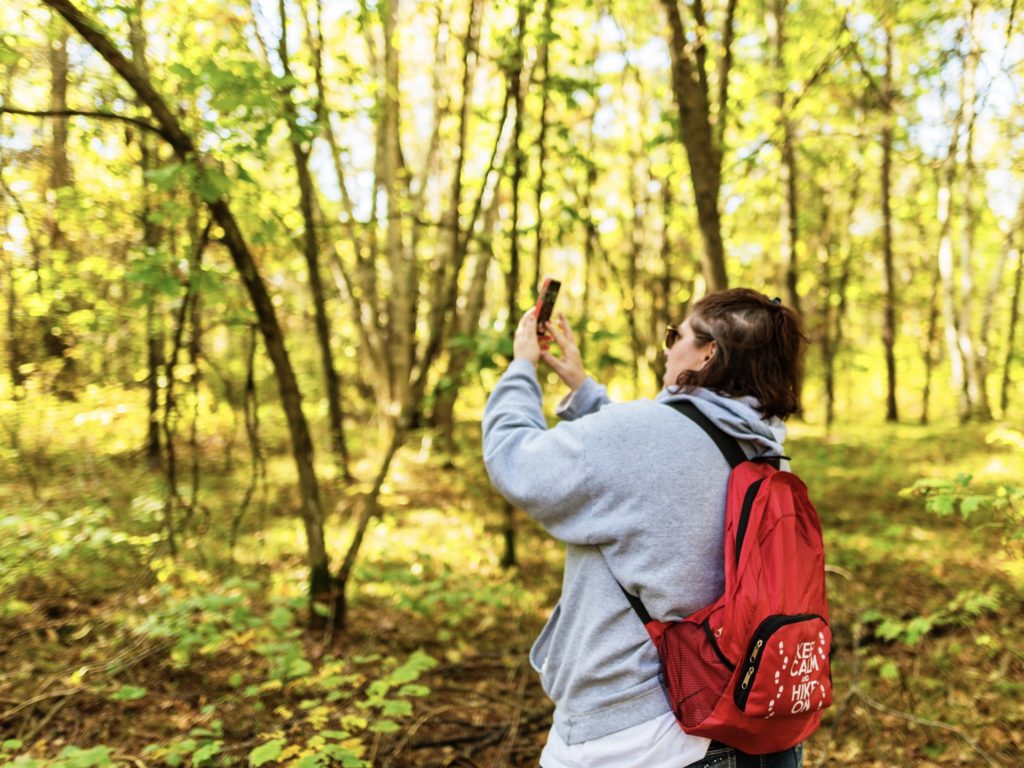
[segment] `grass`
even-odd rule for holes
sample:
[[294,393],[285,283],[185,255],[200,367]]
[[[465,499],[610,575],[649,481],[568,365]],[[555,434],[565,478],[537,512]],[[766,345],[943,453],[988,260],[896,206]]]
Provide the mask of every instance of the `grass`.
[[[466,428],[454,470],[414,438],[401,453],[382,499],[385,513],[370,526],[357,572],[349,631],[333,637],[306,624],[304,543],[287,455],[270,453],[266,491],[249,508],[236,550],[226,547],[229,525],[249,481],[245,442],[222,414],[211,415],[201,448],[201,506],[180,533],[181,555],[172,561],[160,533],[166,478],[138,459],[145,421],[142,399],[116,391],[91,389],[79,403],[37,402],[0,406],[0,539],[0,764],[52,766],[121,765],[228,765],[264,760],[287,765],[366,763],[397,768],[438,765],[534,766],[550,722],[550,709],[525,654],[558,596],[562,550],[526,518],[517,518],[518,568],[501,569],[503,511],[480,466],[478,431]],[[1024,759],[1024,725],[1018,703],[1024,690],[1024,589],[1020,549],[1003,541],[1012,528],[1000,515],[980,510],[968,517],[930,513],[922,498],[899,493],[921,478],[971,474],[978,493],[990,493],[1024,475],[1024,452],[985,442],[992,426],[841,425],[832,433],[797,423],[787,449],[815,499],[825,529],[835,647],[833,666],[837,699],[805,750],[806,765],[1014,766]],[[330,479],[334,470],[322,459],[329,551],[339,558],[351,533],[351,490]]]

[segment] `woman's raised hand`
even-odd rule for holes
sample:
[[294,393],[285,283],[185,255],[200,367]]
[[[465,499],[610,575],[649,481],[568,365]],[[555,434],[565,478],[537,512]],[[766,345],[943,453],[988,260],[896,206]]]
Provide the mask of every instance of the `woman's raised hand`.
[[538,337],[535,311],[532,307],[522,317],[515,332],[513,340],[513,358],[529,360],[535,367],[542,354],[542,350],[545,346],[545,337]]
[[548,349],[541,349],[539,355],[540,359],[550,366],[566,385],[575,391],[584,383],[587,377],[579,350],[575,342],[570,325],[564,314],[558,313],[558,324],[550,322],[546,324],[546,329],[561,350],[562,356],[557,358]]

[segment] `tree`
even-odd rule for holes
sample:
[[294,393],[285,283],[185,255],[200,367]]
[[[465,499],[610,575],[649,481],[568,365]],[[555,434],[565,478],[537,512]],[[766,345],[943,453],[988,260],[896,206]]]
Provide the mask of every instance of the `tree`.
[[278,7],[280,30],[278,45],[278,54],[286,84],[282,89],[285,117],[287,122],[299,193],[299,205],[304,224],[302,242],[302,249],[306,264],[315,320],[316,334],[320,352],[328,409],[331,446],[342,476],[350,481],[349,460],[344,431],[344,416],[340,398],[340,381],[331,347],[332,334],[325,305],[326,301],[320,270],[320,238],[318,234],[316,192],[309,166],[309,159],[316,132],[301,123],[293,93],[291,66],[287,41],[287,14],[284,0],[280,0]]
[[[333,592],[323,534],[322,511],[317,480],[313,465],[313,449],[308,427],[301,406],[301,395],[272,301],[241,230],[225,197],[206,186],[204,201],[222,231],[221,238],[228,250],[247,290],[276,374],[282,404],[291,436],[293,457],[298,472],[302,516],[307,538],[307,562],[310,572],[310,596],[313,601]],[[147,77],[125,58],[105,34],[69,0],[44,0],[57,12],[94,48],[132,89],[149,110],[180,162],[194,169],[200,178],[219,172],[206,166],[192,139]]]
[[881,95],[883,115],[883,123],[881,140],[882,156],[881,177],[883,281],[884,306],[883,311],[883,339],[887,377],[886,422],[898,422],[895,346],[896,340],[895,309],[895,297],[891,198],[892,184],[893,122],[895,117],[893,103],[894,95],[892,82],[893,56],[892,32],[886,24],[884,31],[884,72]]
[[720,34],[720,56],[716,67],[718,91],[716,99],[710,91],[708,57],[714,54],[710,49],[713,36],[704,11],[703,0],[694,0],[691,6],[695,30],[690,32],[683,20],[677,0],[662,0],[669,23],[669,44],[672,61],[672,85],[679,116],[678,129],[689,160],[690,174],[704,246],[702,260],[704,275],[710,291],[722,290],[728,285],[719,206],[719,194],[721,186],[724,133],[727,114],[736,0],[728,0]]
[[766,25],[774,50],[773,66],[777,80],[776,103],[778,108],[782,135],[780,150],[782,157],[780,186],[784,189],[784,201],[780,218],[780,230],[782,237],[780,252],[783,278],[786,294],[786,303],[799,314],[801,305],[797,287],[798,270],[797,249],[799,233],[798,194],[798,176],[795,139],[795,126],[792,117],[788,113],[787,96],[789,80],[785,62],[786,31],[786,0],[774,0],[766,11]]

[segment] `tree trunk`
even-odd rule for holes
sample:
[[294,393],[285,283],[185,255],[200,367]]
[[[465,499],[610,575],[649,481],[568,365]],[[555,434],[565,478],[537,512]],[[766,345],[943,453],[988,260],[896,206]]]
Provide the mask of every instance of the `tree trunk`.
[[835,380],[835,347],[832,333],[833,297],[834,288],[833,283],[834,237],[831,220],[832,214],[830,202],[826,195],[822,195],[821,216],[819,227],[819,262],[821,274],[821,329],[820,338],[823,369],[823,380],[825,399],[825,420],[826,432],[830,433],[834,418]]
[[974,247],[976,220],[973,198],[975,168],[973,156],[973,144],[976,113],[976,77],[981,53],[977,37],[976,3],[971,1],[968,24],[970,49],[964,63],[962,103],[965,115],[966,131],[964,157],[964,171],[961,179],[962,189],[962,219],[960,273],[960,302],[958,324],[959,345],[964,359],[964,369],[967,392],[967,417],[986,421],[991,420],[991,412],[981,375],[981,365],[978,347],[975,340],[973,324],[974,302]]
[[[506,90],[503,110],[488,166],[474,211],[479,209],[485,196],[489,195],[480,238],[481,243],[474,272],[466,299],[465,309],[460,313],[456,311],[456,333],[468,339],[476,338],[485,298],[486,280],[489,265],[493,257],[493,240],[499,200],[498,190],[504,177],[497,170],[506,163],[501,141],[511,101],[511,94]],[[450,350],[446,371],[441,380],[446,384],[444,388],[438,387],[434,416],[434,423],[441,431],[448,464],[453,466],[454,446],[454,404],[463,383],[465,369],[470,357],[470,347],[466,343]],[[469,225],[474,227],[477,216],[475,212]],[[466,232],[467,238],[473,234],[473,229]],[[495,177],[493,184],[489,180]]]
[[932,288],[930,294],[927,333],[924,353],[925,373],[925,381],[922,392],[922,404],[919,422],[923,425],[929,424],[929,416],[931,389],[935,359],[934,349],[938,332],[940,313],[940,287],[942,283],[937,263],[931,273]]
[[883,337],[887,377],[886,422],[898,422],[895,348],[895,295],[892,233],[891,188],[893,125],[894,119],[892,78],[893,58],[891,29],[885,28],[885,70],[883,84],[884,100],[883,109],[885,110],[881,141],[883,154],[881,172],[882,219],[883,227],[883,279],[884,306]]
[[[338,291],[350,309],[353,323],[360,337],[360,352],[370,368],[385,377],[386,362],[379,307],[371,268],[367,268],[370,252],[376,250],[374,228],[376,223],[372,217],[364,232],[355,216],[352,200],[348,192],[347,177],[342,160],[342,149],[336,135],[327,106],[327,92],[322,66],[321,2],[314,2],[316,17],[307,24],[308,39],[312,57],[317,95],[316,106],[318,121],[330,148],[333,165],[341,195],[342,209],[341,221],[344,232],[351,244],[355,260],[355,274],[346,268],[329,235],[326,239],[331,271]],[[327,223],[318,205],[317,220]]]
[[977,352],[978,386],[982,395],[979,401],[978,417],[989,421],[992,417],[991,409],[987,394],[987,382],[991,369],[990,357],[991,327],[1004,275],[1012,259],[1012,249],[1008,246],[1003,251],[992,271],[982,308],[982,314],[978,338]]
[[937,222],[939,226],[939,243],[937,261],[942,291],[942,307],[943,333],[950,363],[951,385],[957,396],[957,410],[960,421],[964,421],[969,417],[970,409],[965,382],[964,361],[959,341],[959,333],[957,327],[956,294],[952,237],[952,195],[956,166],[956,148],[958,141],[959,119],[955,123],[944,166],[939,173]]
[[1000,407],[1004,419],[1009,406],[1009,392],[1011,380],[1011,368],[1015,353],[1015,343],[1016,333],[1020,312],[1020,305],[1022,282],[1022,273],[1024,273],[1024,259],[1020,250],[1015,248],[1017,267],[1015,275],[1013,295],[1011,301],[1007,335],[1007,345],[1003,368],[1001,386]]
[[[520,319],[518,294],[520,279],[519,246],[519,209],[520,187],[523,174],[523,153],[520,146],[522,130],[524,97],[522,79],[525,56],[525,36],[528,5],[524,0],[519,0],[517,21],[518,35],[515,69],[510,75],[509,91],[515,104],[515,113],[511,143],[512,169],[510,181],[512,189],[512,208],[510,226],[510,262],[507,277],[507,297],[508,331],[513,333]],[[501,561],[501,567],[510,568],[517,564],[515,544],[515,511],[512,505],[505,500],[502,529],[505,546]],[[534,291],[539,286],[533,286]]]
[[400,414],[390,421],[392,430],[383,459],[370,491],[362,499],[363,506],[349,548],[333,582],[334,592],[330,603],[332,616],[330,623],[333,628],[343,629],[347,626],[348,614],[347,588],[370,521],[380,513],[379,498],[381,489],[386,479],[395,456],[405,437],[399,427],[408,418],[407,414]]
[[[70,243],[61,225],[61,195],[63,190],[71,185],[71,168],[67,152],[68,129],[68,117],[60,115],[67,110],[67,94],[69,82],[69,65],[67,47],[69,30],[55,15],[51,19],[54,37],[49,46],[50,92],[50,109],[56,116],[51,119],[51,137],[49,158],[50,172],[46,190],[48,242],[51,262],[59,264],[58,252],[64,252],[64,260],[69,265],[72,260],[69,253]],[[43,345],[50,356],[61,360],[61,368],[53,381],[54,392],[61,398],[75,399],[74,358],[68,354],[70,347],[69,336],[64,327],[63,319],[70,310],[66,302],[51,302],[49,315],[44,322]]]
[[[7,301],[6,312],[8,351],[8,367],[12,389],[12,399],[17,400],[21,399],[21,390],[24,383],[24,377],[21,371],[21,354],[19,342],[16,316],[17,296],[15,281],[14,256],[13,250],[3,249],[0,252],[5,256],[7,284]],[[5,199],[2,209],[2,219],[0,225],[5,240],[7,238],[9,217],[8,207]]]
[[[307,539],[307,564],[310,570],[311,599],[316,600],[320,595],[331,592],[331,582],[323,533],[322,510],[313,462],[313,450],[308,428],[301,406],[301,395],[271,298],[246,241],[228,204],[222,197],[207,202],[212,215],[223,230],[221,240],[227,248],[251,300],[275,372],[292,442],[292,449],[298,475],[302,517]],[[195,165],[198,172],[203,173],[196,146],[147,77],[125,58],[107,36],[69,0],[44,0],[48,5],[60,13],[127,83],[150,110],[181,162]]]
[[[584,161],[586,171],[584,188],[581,197],[580,210],[583,214],[581,220],[584,230],[583,268],[584,266],[582,310],[578,336],[578,346],[582,359],[586,362],[586,355],[589,345],[589,325],[591,302],[591,285],[595,258],[600,246],[599,232],[593,214],[593,202],[594,190],[597,180],[597,167],[593,159],[595,146],[594,125],[596,117],[597,105],[595,100],[594,108],[587,120],[587,150]],[[593,58],[596,59],[598,52],[596,45]]]
[[537,139],[538,161],[538,171],[535,198],[536,221],[534,255],[533,285],[539,285],[542,279],[543,271],[544,222],[543,203],[545,188],[545,178],[546,144],[548,125],[548,117],[547,112],[549,88],[549,51],[552,38],[553,10],[556,0],[545,0],[542,16],[542,29],[540,39],[537,68],[540,79],[540,95],[541,101],[539,119],[540,124]]
[[[641,171],[643,163],[640,152],[635,145],[631,147],[628,173],[631,217],[628,226],[629,237],[625,281],[620,282],[623,294],[622,310],[625,315],[630,341],[630,370],[634,399],[640,398],[640,361],[643,354],[643,344],[641,337],[638,298],[642,289],[640,277],[640,262],[644,247],[643,240],[644,230],[643,213],[645,209],[646,194],[639,191],[640,186],[646,187],[647,178],[641,185],[637,178]],[[643,136],[633,138],[643,142]],[[637,89],[641,88],[638,76]],[[630,71],[634,68],[626,68]]]
[[[485,215],[483,232],[465,308],[457,328],[459,335],[467,339],[475,339],[484,307],[488,269],[493,258],[493,232],[497,215],[497,196],[495,195]],[[435,410],[435,420],[442,433],[443,449],[448,458],[447,463],[452,466],[455,453],[454,434],[454,407],[457,396],[465,377],[465,369],[473,352],[467,343],[450,350],[446,372],[442,378],[447,382],[447,387],[438,394]]]
[[[512,202],[510,226],[510,267],[508,275],[508,296],[509,328],[514,329],[519,320],[518,291],[520,279],[519,226],[521,185],[524,173],[524,153],[521,147],[524,117],[524,106],[525,96],[523,84],[523,70],[525,59],[525,41],[528,4],[524,0],[520,0],[518,6],[517,27],[518,33],[514,70],[510,75],[510,89],[514,103],[514,117],[511,150],[512,169],[510,179]],[[534,285],[530,290],[537,290],[538,286]]]
[[478,55],[481,8],[481,0],[472,0],[466,33],[463,39],[463,73],[461,93],[461,103],[458,120],[458,144],[451,184],[447,215],[450,236],[447,252],[434,261],[430,293],[429,338],[419,361],[412,392],[414,400],[419,401],[425,392],[429,370],[440,355],[454,320],[457,302],[459,281],[490,173],[493,169],[508,108],[508,97],[507,93],[491,160],[472,213],[464,228],[459,213],[463,200],[463,171],[468,145],[468,126],[471,108],[475,66]]
[[677,310],[673,303],[673,280],[676,262],[670,228],[674,206],[674,199],[671,185],[668,179],[663,179],[661,186],[661,208],[662,230],[661,235],[660,274],[655,285],[654,299],[651,317],[650,338],[654,340],[653,348],[654,357],[648,360],[654,391],[661,390],[663,373],[658,363],[661,358],[663,334],[667,324],[677,322]]
[[[830,264],[825,265],[829,275],[828,284],[829,288],[824,298],[826,325],[823,329],[822,336],[827,339],[827,352],[824,356],[826,400],[825,406],[826,430],[830,430],[835,420],[835,378],[836,360],[843,342],[843,334],[847,302],[847,289],[852,267],[856,259],[854,243],[850,230],[858,206],[861,190],[861,168],[858,164],[855,172],[844,224],[841,230],[840,249],[843,255],[838,276],[833,287]],[[835,310],[831,311],[833,300],[833,291],[835,296]]]
[[788,78],[784,56],[786,38],[785,33],[786,0],[774,0],[766,16],[766,23],[774,48],[774,68],[778,87],[775,97],[782,129],[781,160],[781,183],[785,197],[780,216],[780,262],[787,304],[799,314],[801,310],[797,287],[798,269],[797,253],[798,227],[797,165],[793,123],[789,116],[786,101]]
[[[67,45],[69,32],[66,25],[58,21],[54,16],[55,36],[50,43],[49,58],[51,80],[50,97],[50,110],[58,114],[67,111],[68,71],[68,58]],[[67,151],[68,121],[66,116],[56,116],[51,119],[51,148],[49,190],[54,192],[71,184],[71,170]],[[51,242],[57,242],[62,239],[54,210],[51,206]],[[50,206],[57,204],[54,198]]]
[[976,220],[974,202],[974,131],[977,112],[975,101],[977,95],[975,83],[981,52],[978,47],[976,9],[976,3],[971,2],[968,23],[969,51],[964,63],[963,98],[964,120],[967,130],[964,151],[964,173],[961,178],[962,190],[961,270],[960,277],[961,299],[957,321],[958,343],[964,358],[964,372],[967,389],[967,418],[988,421],[991,417],[987,396],[981,382],[980,367],[974,333],[974,239]]
[[[678,129],[690,164],[690,175],[697,207],[698,221],[704,243],[702,266],[709,291],[722,290],[728,286],[719,207],[719,197],[721,182],[721,147],[716,143],[713,131],[706,73],[703,68],[706,54],[703,41],[694,46],[688,42],[687,36],[676,0],[662,0],[669,22],[669,45],[672,62],[672,87],[679,114]],[[723,93],[722,104],[727,103],[727,93]],[[700,8],[700,0],[694,6]]]
[[[146,339],[148,426],[144,452],[151,465],[157,467],[161,459],[160,420],[160,375],[164,365],[162,317],[156,308],[156,299],[152,290],[146,287]],[[138,140],[140,154],[141,186],[141,206],[139,217],[142,230],[142,241],[146,255],[149,259],[160,244],[160,231],[152,219],[152,204],[148,185],[147,174],[154,166],[154,149],[151,136],[141,131]],[[129,16],[129,35],[133,64],[144,76],[149,77],[146,48],[147,42],[143,20],[143,0],[135,0],[135,13]],[[140,100],[136,99],[139,106],[144,107]]]
[[[289,85],[283,94],[285,116],[289,127],[291,146],[300,196],[299,205],[303,221],[303,254],[306,262],[318,343],[323,371],[325,392],[328,404],[328,417],[332,451],[340,474],[347,482],[352,479],[349,467],[349,459],[344,432],[344,416],[340,397],[341,384],[331,348],[331,332],[320,269],[320,253],[315,200],[316,193],[309,167],[309,159],[312,140],[305,136],[298,125],[298,115],[292,89]],[[278,52],[282,68],[287,78],[292,77],[287,41],[287,17],[284,0],[279,1],[280,32]]]
[[[413,266],[405,248],[403,233],[402,188],[399,136],[400,121],[398,49],[395,44],[398,0],[383,0],[380,7],[383,25],[384,53],[384,71],[383,94],[381,98],[382,116],[381,126],[382,138],[381,186],[384,193],[387,219],[385,241],[386,254],[392,277],[387,305],[389,309],[389,356],[391,371],[389,400],[386,413],[395,420],[403,413],[412,413],[405,405],[410,399],[410,379],[414,346],[413,332],[415,319],[412,315],[413,296],[410,290],[410,279],[414,280]],[[404,423],[397,431],[404,429]]]

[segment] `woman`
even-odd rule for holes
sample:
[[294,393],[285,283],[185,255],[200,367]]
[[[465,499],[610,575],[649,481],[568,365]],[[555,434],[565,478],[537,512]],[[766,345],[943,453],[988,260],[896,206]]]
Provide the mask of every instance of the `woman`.
[[[555,705],[554,722],[541,758],[542,768],[682,768],[686,766],[801,766],[801,747],[756,759],[709,740],[685,734],[676,723],[660,683],[657,651],[618,586],[640,597],[654,618],[666,621],[680,618],[717,599],[723,589],[723,514],[729,465],[704,430],[665,403],[686,399],[737,441],[748,455],[781,454],[785,430],[782,420],[798,410],[805,338],[796,315],[776,301],[749,289],[733,289],[710,295],[697,303],[687,321],[667,328],[665,387],[655,399],[612,405],[603,387],[586,375],[565,315],[544,330],[562,350],[561,358],[542,348],[533,311],[523,317],[514,336],[514,359],[487,402],[483,425],[484,459],[494,487],[567,545],[561,598],[529,655]],[[573,390],[557,408],[562,422],[548,430],[535,368],[542,359]]]

